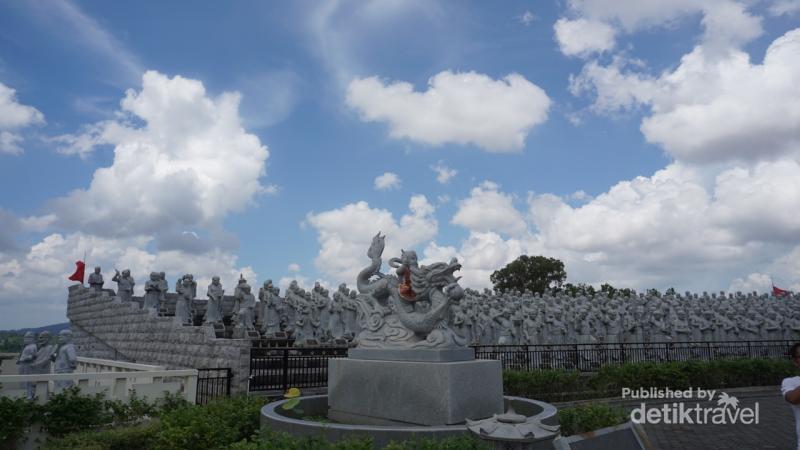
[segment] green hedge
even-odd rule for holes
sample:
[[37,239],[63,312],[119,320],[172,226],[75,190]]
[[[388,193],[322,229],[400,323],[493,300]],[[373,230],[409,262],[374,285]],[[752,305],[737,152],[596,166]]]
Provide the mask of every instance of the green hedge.
[[602,428],[619,425],[628,421],[630,417],[629,413],[621,408],[602,404],[590,404],[574,407],[559,409],[558,416],[562,435],[565,436],[596,430]]
[[667,362],[661,363],[630,363],[619,365],[608,365],[601,367],[596,373],[582,374],[575,371],[547,370],[529,372],[511,371],[503,372],[505,394],[555,402],[582,399],[619,396],[623,387],[634,389],[654,387],[678,389],[685,389],[690,387],[711,388],[725,388],[779,385],[783,378],[796,375],[798,370],[791,361],[779,359],[735,359],[731,360]]
[[155,448],[160,424],[156,420],[145,424],[121,427],[105,430],[87,431],[69,434],[61,438],[51,439],[40,450],[139,450]]

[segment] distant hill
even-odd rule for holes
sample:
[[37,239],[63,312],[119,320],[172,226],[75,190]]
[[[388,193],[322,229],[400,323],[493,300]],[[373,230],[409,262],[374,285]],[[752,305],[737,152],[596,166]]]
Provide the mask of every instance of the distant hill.
[[27,328],[12,330],[0,330],[0,332],[22,334],[29,332],[38,333],[46,330],[47,331],[54,335],[59,333],[62,329],[69,329],[69,322],[65,322],[61,323],[53,324],[40,327],[32,328]]

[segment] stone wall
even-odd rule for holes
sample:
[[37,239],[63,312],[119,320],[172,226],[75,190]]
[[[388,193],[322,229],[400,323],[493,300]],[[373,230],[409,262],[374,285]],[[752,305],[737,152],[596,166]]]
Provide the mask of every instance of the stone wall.
[[185,326],[174,323],[173,317],[158,317],[154,312],[140,309],[136,302],[123,303],[110,291],[95,292],[80,285],[74,285],[69,288],[67,316],[70,322],[76,348],[79,356],[108,359],[165,366],[169,369],[230,367],[233,371],[232,392],[246,392],[249,373],[249,357],[250,341],[243,339],[217,339],[210,326]]

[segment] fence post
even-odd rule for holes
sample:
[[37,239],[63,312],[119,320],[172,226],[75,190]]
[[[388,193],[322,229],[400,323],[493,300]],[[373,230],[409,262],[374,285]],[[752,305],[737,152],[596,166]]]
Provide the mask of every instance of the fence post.
[[284,347],[283,351],[282,374],[282,382],[283,390],[285,393],[288,389],[289,354],[289,349]]
[[580,371],[580,356],[578,348],[578,344],[574,344],[573,347],[574,347],[575,355],[575,366],[578,371]]
[[747,342],[748,352],[748,357],[751,358],[752,358],[751,341],[748,340]]

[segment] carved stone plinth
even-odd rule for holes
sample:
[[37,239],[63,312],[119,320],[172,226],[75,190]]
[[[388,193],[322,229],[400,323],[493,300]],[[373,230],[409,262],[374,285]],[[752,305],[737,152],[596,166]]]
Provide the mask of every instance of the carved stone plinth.
[[503,412],[502,379],[500,360],[478,360],[449,362],[389,361],[349,359],[329,359],[328,386],[329,418],[342,423],[377,425],[394,425],[411,424],[435,426],[464,423],[466,419],[482,419]]

